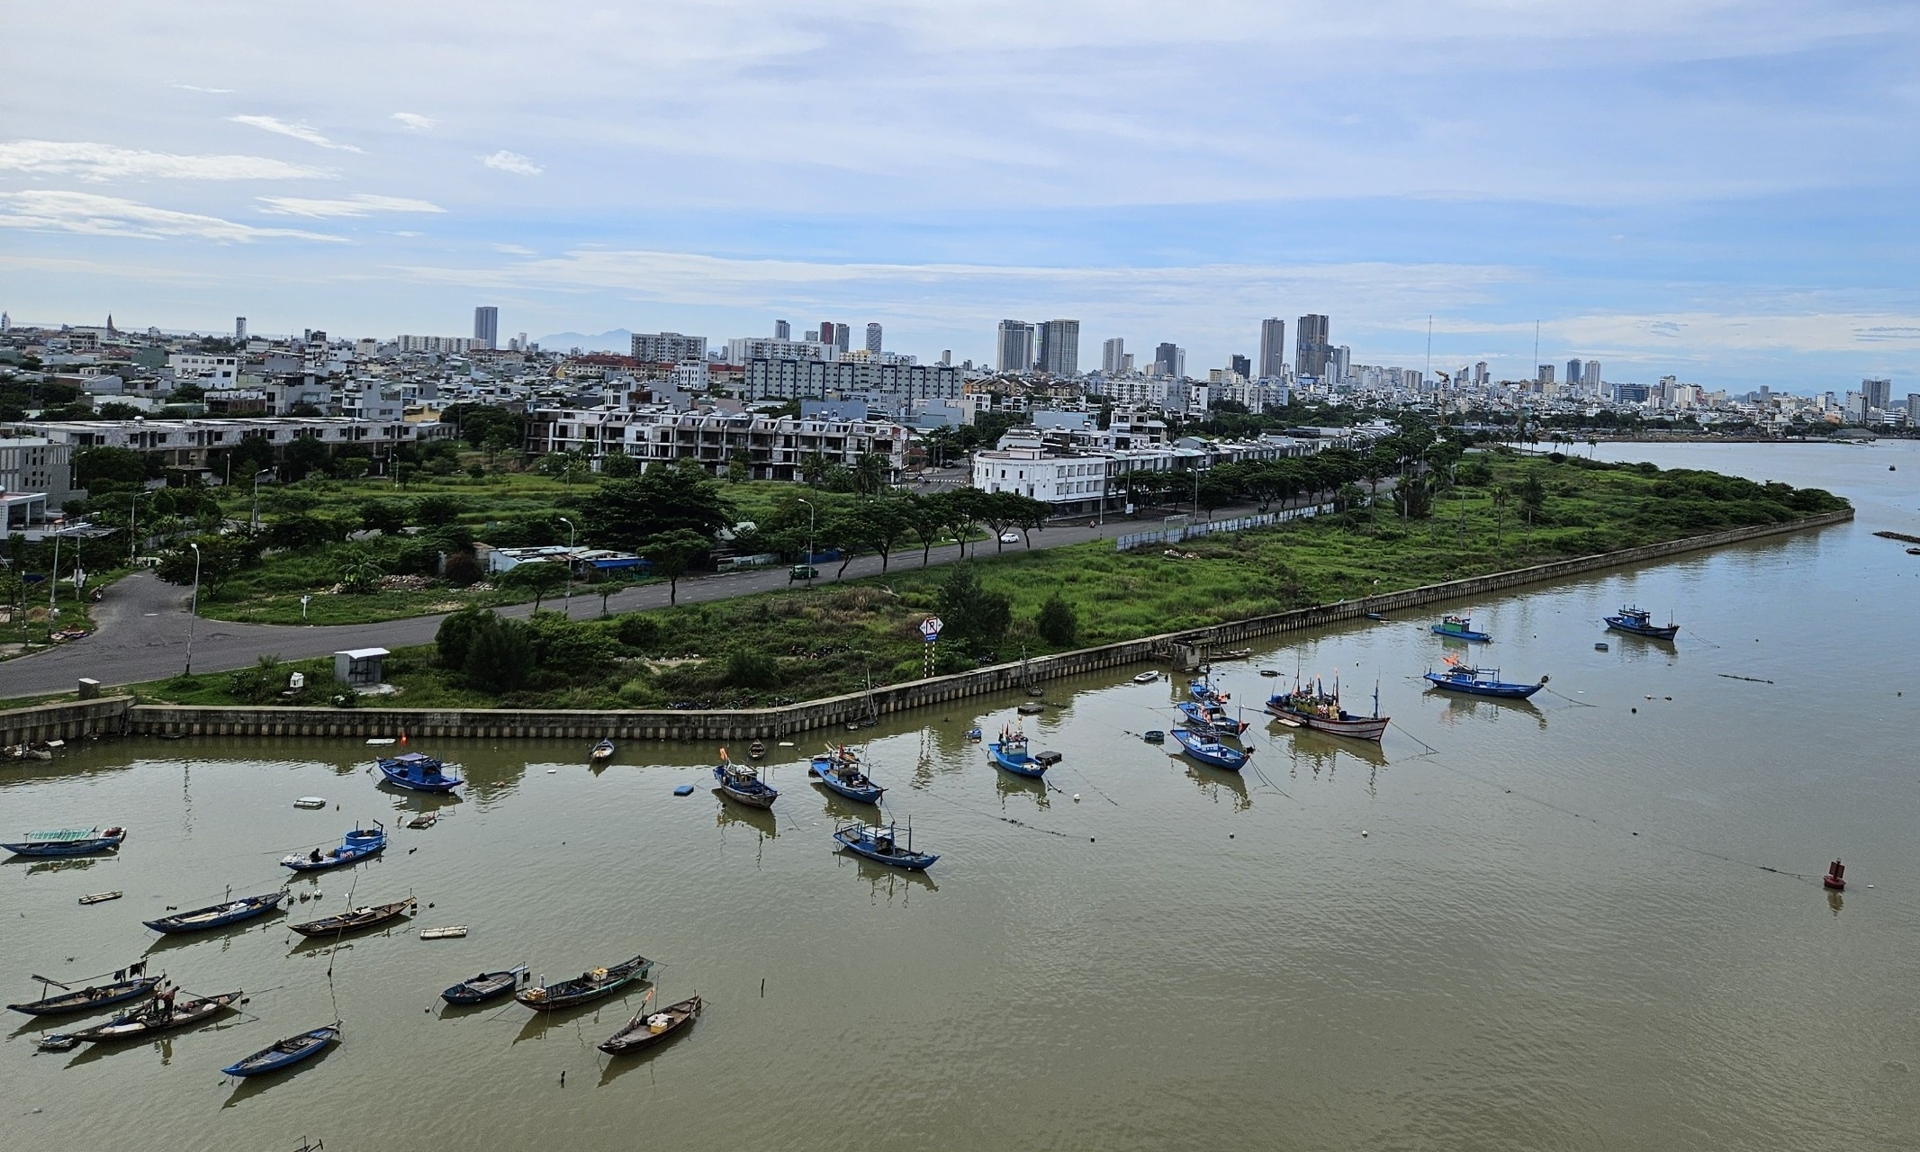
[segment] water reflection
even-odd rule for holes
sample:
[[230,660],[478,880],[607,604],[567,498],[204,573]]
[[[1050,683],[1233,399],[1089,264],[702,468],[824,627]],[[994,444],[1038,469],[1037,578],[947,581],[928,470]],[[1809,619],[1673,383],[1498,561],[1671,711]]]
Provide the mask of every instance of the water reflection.
[[[834,854],[843,869],[849,867],[863,880],[867,881],[872,889],[873,903],[877,905],[884,900],[890,904],[897,896],[902,907],[906,906],[911,892],[916,888],[937,892],[938,885],[926,871],[911,871],[880,864],[840,848]],[[923,846],[920,851],[930,850]]]
[[1033,799],[1035,808],[1044,809],[1050,808],[1050,790],[1045,780],[1019,776],[994,768],[995,788],[1004,812],[1009,800],[1024,797]]
[[772,810],[749,808],[724,800],[720,800],[716,813],[716,825],[724,831],[731,826],[741,826],[754,832],[764,839],[774,839],[778,836],[777,820]]
[[330,1058],[340,1044],[334,1043],[328,1045],[318,1053],[284,1069],[269,1074],[238,1078],[235,1088],[221,1105],[223,1109],[235,1107],[289,1081],[298,1073],[318,1066]]
[[559,1033],[563,1038],[592,1033],[595,1028],[605,1027],[607,1036],[630,1020],[632,1013],[621,1005],[633,995],[642,993],[652,985],[644,981],[633,981],[608,997],[569,1008],[533,1012],[510,1043],[516,1045],[524,1041],[537,1041],[545,1039],[550,1031]]
[[1829,907],[1834,916],[1838,916],[1842,910],[1844,902],[1844,898],[1841,892],[1829,889],[1826,894]]
[[26,874],[31,875],[86,870],[105,860],[114,860],[118,857],[76,857],[48,860],[33,860],[29,857],[19,856],[8,856],[4,864],[27,863]]
[[1223,795],[1231,798],[1232,810],[1236,812],[1248,810],[1251,806],[1250,790],[1242,774],[1197,763],[1185,757],[1179,757],[1177,762],[1185,769],[1186,776],[1198,785],[1202,793],[1217,803],[1222,799]]
[[1498,723],[1504,716],[1527,717],[1534,719],[1538,728],[1544,732],[1547,727],[1547,714],[1530,700],[1464,696],[1430,688],[1423,694],[1427,697],[1444,700],[1445,705],[1438,719],[1439,723],[1451,727],[1463,721],[1474,720]]

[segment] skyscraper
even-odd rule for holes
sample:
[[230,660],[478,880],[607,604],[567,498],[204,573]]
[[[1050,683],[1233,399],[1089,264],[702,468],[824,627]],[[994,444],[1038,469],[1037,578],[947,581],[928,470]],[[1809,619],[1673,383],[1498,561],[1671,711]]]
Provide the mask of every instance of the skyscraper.
[[1000,322],[998,330],[997,365],[1000,372],[1024,373],[1031,370],[1034,362],[1034,325],[1023,321],[1007,319]]
[[1888,410],[1891,406],[1891,378],[1865,378],[1862,382],[1862,392],[1867,407]]
[[1078,375],[1079,320],[1055,319],[1041,323],[1038,327],[1038,350],[1037,359],[1040,370],[1057,377]]
[[1330,332],[1329,318],[1323,315],[1310,314],[1298,318],[1296,330],[1296,371],[1298,375],[1321,378],[1324,374],[1330,350],[1329,338]]
[[1537,366],[1537,373],[1535,381],[1536,390],[1542,390],[1554,386],[1556,372],[1554,364],[1542,364]]
[[1154,366],[1155,374],[1172,377],[1178,379],[1185,377],[1185,350],[1171,342],[1157,345]]
[[1102,352],[1102,372],[1109,376],[1121,373],[1126,357],[1123,338],[1116,337],[1104,340]]
[[1584,383],[1583,362],[1576,357],[1567,361],[1565,383],[1571,388],[1578,388]]
[[865,349],[870,353],[877,355],[882,351],[883,330],[881,323],[871,322],[866,325]]
[[1472,379],[1475,386],[1484,387],[1489,383],[1490,373],[1488,364],[1484,361],[1478,361],[1474,366]]
[[473,332],[473,340],[476,347],[493,350],[497,345],[498,319],[498,308],[494,306],[480,306],[475,308]]
[[779,319],[775,321],[774,334],[774,338],[778,340],[791,340],[791,327],[789,322],[783,319]]
[[818,341],[831,347],[836,347],[836,340],[835,325],[831,322],[822,321],[818,331]]
[[1260,378],[1283,378],[1286,374],[1285,339],[1285,322],[1279,318],[1267,318],[1261,322],[1259,348],[1257,364]]
[[1581,380],[1584,390],[1597,395],[1602,387],[1601,364],[1598,360],[1588,360],[1584,363]]
[[235,340],[238,342],[245,342],[247,338],[247,321],[245,316],[238,316],[235,320]]
[[1229,367],[1231,371],[1243,378],[1251,378],[1251,362],[1248,357],[1238,354],[1231,354],[1229,360]]

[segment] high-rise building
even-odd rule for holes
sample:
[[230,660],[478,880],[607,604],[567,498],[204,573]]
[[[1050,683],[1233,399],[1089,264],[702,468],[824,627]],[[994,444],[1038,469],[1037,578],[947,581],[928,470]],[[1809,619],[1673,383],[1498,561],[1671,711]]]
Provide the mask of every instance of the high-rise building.
[[832,324],[834,336],[832,343],[837,352],[843,354],[849,351],[851,326],[844,323]]
[[831,347],[836,345],[836,338],[835,325],[831,322],[822,321],[818,330],[818,341]]
[[1117,337],[1104,340],[1102,348],[1102,373],[1111,376],[1122,372],[1126,356],[1123,338]]
[[1229,360],[1229,367],[1232,372],[1245,379],[1251,379],[1251,362],[1248,357],[1238,354],[1231,354]]
[[245,316],[238,316],[235,320],[235,340],[238,342],[244,342],[247,338],[247,321]]
[[1571,388],[1577,388],[1584,383],[1583,362],[1576,357],[1567,361],[1565,383]]
[[1321,378],[1324,374],[1331,348],[1329,341],[1330,333],[1330,321],[1325,315],[1309,314],[1298,318],[1296,329],[1296,371],[1297,375]]
[[1266,379],[1284,378],[1286,374],[1285,331],[1285,321],[1279,318],[1268,318],[1261,321],[1258,360],[1259,378]]
[[12,325],[10,314],[0,310],[0,332],[7,332],[11,331]]
[[1035,329],[1033,324],[1023,321],[1007,319],[1000,322],[998,332],[997,365],[1000,372],[1024,373],[1031,370],[1034,362],[1034,347]]
[[1040,370],[1056,377],[1070,377],[1078,374],[1079,320],[1055,319],[1043,322],[1038,327],[1037,363]]
[[883,331],[881,323],[871,322],[866,325],[865,349],[870,353],[879,354],[882,350]]
[[940,363],[945,366],[951,366],[952,362],[952,354],[951,349],[944,349],[941,354]]
[[1880,409],[1885,411],[1891,408],[1891,378],[1865,378],[1862,382],[1862,393],[1867,407]]
[[1343,345],[1326,348],[1325,362],[1322,375],[1324,380],[1331,382],[1343,382],[1351,375],[1351,347]]
[[775,321],[774,338],[778,340],[786,341],[791,339],[791,325],[787,320],[779,319]]
[[1601,363],[1596,360],[1587,360],[1584,364],[1581,377],[1581,382],[1583,389],[1597,395],[1602,386]]
[[707,338],[703,336],[689,336],[673,332],[636,333],[631,336],[631,354],[635,360],[652,363],[676,363],[705,361],[707,356]]
[[1554,364],[1542,364],[1537,366],[1537,374],[1535,380],[1536,390],[1542,390],[1554,386],[1556,372]]
[[1489,365],[1484,361],[1479,361],[1474,365],[1472,378],[1474,386],[1483,387],[1489,383],[1490,377]]
[[473,336],[474,346],[491,350],[497,346],[498,322],[498,308],[494,306],[480,306],[475,308],[474,317]]
[[1185,377],[1185,350],[1172,343],[1161,343],[1156,348],[1154,374],[1181,379]]

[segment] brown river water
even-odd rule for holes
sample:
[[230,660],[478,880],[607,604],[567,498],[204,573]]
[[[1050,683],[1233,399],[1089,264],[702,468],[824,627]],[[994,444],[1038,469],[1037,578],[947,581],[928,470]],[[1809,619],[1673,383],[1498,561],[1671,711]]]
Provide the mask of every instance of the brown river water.
[[[1418,678],[1448,650],[1419,617],[1288,637],[1215,674],[1247,714],[1293,674],[1340,676],[1350,706],[1393,715],[1379,748],[1254,722],[1252,767],[1240,777],[1187,763],[1137,737],[1173,725],[1184,679],[1137,686],[1124,672],[1051,685],[1028,732],[1065,757],[1046,787],[995,772],[966,729],[999,730],[1019,699],[986,699],[895,718],[856,735],[917,847],[944,857],[918,878],[832,853],[833,818],[859,810],[810,786],[797,759],[836,733],[769,750],[779,800],[770,815],[726,807],[708,791],[713,747],[630,743],[599,773],[574,744],[454,742],[423,749],[462,763],[473,785],[425,831],[398,822],[435,801],[381,791],[367,773],[373,749],[347,742],[230,739],[100,742],[0,772],[0,831],[123,822],[131,834],[121,854],[76,865],[0,864],[0,978],[8,1001],[39,995],[29,976],[86,977],[144,958],[195,993],[245,989],[250,1003],[218,1024],[119,1050],[36,1054],[37,1025],[14,1015],[0,1035],[0,1148],[290,1150],[310,1136],[330,1150],[713,1149],[1907,1149],[1920,1146],[1920,756],[1920,560],[1872,529],[1920,533],[1920,444],[1870,446],[1603,446],[1601,454],[1830,487],[1857,502],[1855,523],[1525,590],[1469,606],[1497,640],[1472,657],[1550,689],[1521,704],[1441,698]],[[556,980],[639,953],[659,960],[657,1004],[700,993],[709,1009],[693,1030],[644,1056],[609,1059],[594,1048],[639,1009],[646,986],[570,1014],[537,1017],[514,1003],[447,1011],[437,992],[473,972],[524,963]],[[196,937],[158,938],[139,921],[283,883],[277,858],[378,818],[393,834],[384,859],[297,883],[292,915]],[[423,904],[412,924],[328,951],[288,932],[288,921],[411,894]],[[280,1038],[339,1019],[343,1043],[288,1075],[235,1085],[219,1068]],[[1671,645],[1604,633],[1598,618],[1629,600],[1683,625]],[[1835,855],[1849,864],[1845,896],[1823,892],[1818,876]],[[466,939],[421,941],[419,927],[467,924]],[[124,899],[80,907],[77,896],[116,888]]]

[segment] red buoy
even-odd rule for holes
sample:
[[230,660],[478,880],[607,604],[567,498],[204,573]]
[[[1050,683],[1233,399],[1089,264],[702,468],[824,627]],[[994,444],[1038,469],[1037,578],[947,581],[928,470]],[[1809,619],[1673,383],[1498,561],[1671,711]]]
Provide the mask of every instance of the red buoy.
[[1845,872],[1844,864],[1837,858],[1831,863],[1827,873],[1823,878],[1823,884],[1828,889],[1837,891],[1844,890],[1845,886],[1844,876]]

